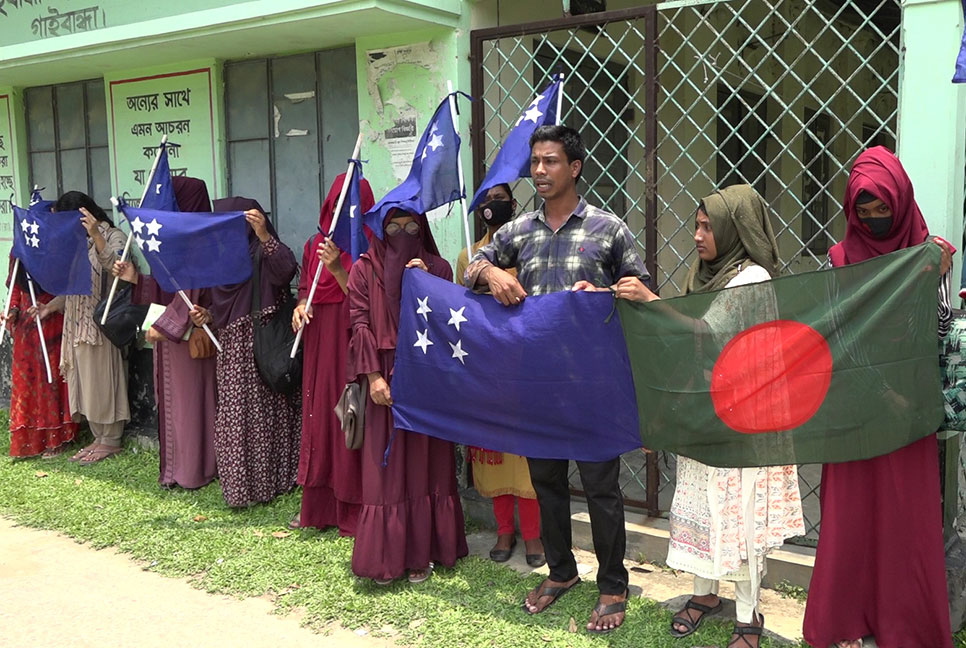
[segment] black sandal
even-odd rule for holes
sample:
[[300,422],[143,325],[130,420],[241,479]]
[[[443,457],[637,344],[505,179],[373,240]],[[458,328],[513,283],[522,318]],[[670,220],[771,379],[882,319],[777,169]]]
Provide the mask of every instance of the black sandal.
[[[722,602],[719,597],[719,603],[713,607],[694,602],[693,597],[686,602],[685,607],[672,617],[670,628],[671,637],[682,638],[690,635],[697,631],[706,616],[717,612],[721,610],[723,606]],[[692,620],[690,615],[686,610],[693,609],[701,613],[701,614],[696,620]],[[674,627],[676,624],[684,626],[688,629],[683,632],[678,630]],[[678,616],[684,614],[686,616]]]
[[[602,617],[620,613],[625,613],[626,619],[626,609],[629,596],[629,590],[625,590],[625,599],[605,606],[599,600],[593,611],[597,616],[598,623]],[[622,626],[624,619],[620,623],[612,628],[602,629],[588,629],[587,632],[594,634],[605,634],[613,631]]]
[[758,644],[760,647],[760,641],[764,628],[764,615],[758,614],[760,625],[752,626],[739,626],[736,624],[733,629],[733,635],[737,635],[733,642],[728,643],[728,648],[757,648],[744,636],[749,635],[758,637]]
[[537,600],[548,596],[552,599],[549,603],[539,610],[534,612],[530,612],[526,599],[522,604],[522,609],[530,614],[538,614],[545,611],[558,600],[561,596],[581,582],[581,580],[578,576],[575,581],[567,587],[567,585],[551,587],[544,587],[542,590],[538,587],[536,591],[538,592]]

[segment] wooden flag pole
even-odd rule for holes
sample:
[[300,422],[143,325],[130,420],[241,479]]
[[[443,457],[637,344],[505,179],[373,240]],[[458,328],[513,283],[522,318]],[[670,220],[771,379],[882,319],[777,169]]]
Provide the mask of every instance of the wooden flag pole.
[[3,325],[0,329],[0,344],[2,344],[6,329],[6,324],[9,312],[14,285],[19,268],[19,258],[15,258],[12,273],[10,277],[10,284],[6,298],[3,314]]
[[[461,194],[460,203],[461,202],[463,226],[466,243],[467,254],[472,258],[472,246],[473,242],[471,238],[466,199],[465,184],[462,162],[461,149],[457,150],[457,168]],[[453,124],[454,130],[458,135],[458,117],[456,109],[456,99],[454,93],[452,81],[448,79],[447,86],[449,94],[448,98],[451,117]]]
[[[360,153],[363,135],[360,130],[345,176],[327,237],[332,237],[339,219],[355,165]],[[306,312],[310,312],[313,298],[319,281],[324,264],[320,260],[315,273],[314,278],[307,297]],[[290,354],[290,358],[295,358],[306,324],[304,320],[298,331]]]
[[[48,352],[43,332],[41,319],[39,313],[35,315],[35,320],[40,340],[41,347],[45,365],[48,383],[53,383],[53,379]],[[28,286],[32,305],[36,310],[37,304],[33,281],[28,278]]]
[[[160,146],[157,153],[141,198],[142,204],[153,182],[154,177],[161,155],[166,153],[165,145],[167,142],[167,135],[163,135]],[[101,325],[105,325],[113,299],[116,293],[119,281],[119,277],[115,276],[109,293],[107,299],[101,321]],[[130,231],[126,241],[120,260],[122,263],[126,261],[134,235],[133,229]],[[117,201],[112,198],[112,202],[116,207]]]
[[[202,328],[203,328],[208,336],[219,352],[223,351],[222,347],[206,323]],[[188,307],[191,311],[195,306],[187,295],[183,290],[178,290],[177,293]],[[115,198],[112,197],[111,201],[115,207],[119,207],[119,201]],[[115,275],[115,285],[120,277],[116,276]],[[123,255],[121,261],[123,263],[125,259],[124,259]]]

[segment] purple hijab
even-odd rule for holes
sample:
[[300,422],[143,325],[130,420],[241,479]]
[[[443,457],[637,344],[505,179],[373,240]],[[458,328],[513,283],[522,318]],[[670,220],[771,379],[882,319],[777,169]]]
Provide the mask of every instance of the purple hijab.
[[[259,268],[260,276],[260,293],[261,305],[263,309],[274,304],[281,290],[286,289],[297,271],[298,267],[293,254],[278,238],[277,233],[270,220],[266,219],[267,230],[270,236],[280,248],[272,255],[266,255],[263,249]],[[222,328],[242,317],[250,314],[252,307],[253,277],[239,284],[219,286],[210,289],[211,300],[210,312],[213,318],[213,328]],[[256,200],[237,196],[213,201],[214,211],[220,213],[256,209],[264,214],[264,211]],[[254,265],[255,253],[263,246],[250,225],[248,231],[249,253]]]

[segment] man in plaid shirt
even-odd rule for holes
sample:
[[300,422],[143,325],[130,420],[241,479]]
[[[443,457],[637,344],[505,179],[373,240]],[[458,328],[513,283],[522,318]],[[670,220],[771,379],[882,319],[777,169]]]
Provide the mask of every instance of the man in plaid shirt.
[[[499,229],[488,244],[477,251],[463,278],[466,286],[478,289],[487,288],[500,303],[512,307],[530,296],[564,290],[590,290],[610,287],[623,277],[634,276],[646,284],[650,279],[628,227],[619,217],[589,204],[578,195],[576,186],[587,151],[577,130],[561,125],[539,127],[531,137],[531,174],[537,193],[545,202],[539,210],[522,214]],[[628,574],[623,565],[626,540],[622,494],[619,485],[620,456],[605,462],[576,462],[587,499],[595,551],[599,562],[598,585],[601,595],[586,627],[589,632],[608,632],[622,624],[626,607]],[[570,501],[567,460],[527,459],[541,514],[541,534],[550,571],[549,577],[528,595],[523,607],[532,614],[541,612],[580,580],[572,551]],[[503,269],[517,268],[517,278]]]

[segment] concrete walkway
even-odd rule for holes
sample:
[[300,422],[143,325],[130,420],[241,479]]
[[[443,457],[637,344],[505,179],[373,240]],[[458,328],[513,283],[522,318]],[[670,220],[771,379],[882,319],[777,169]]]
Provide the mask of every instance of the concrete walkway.
[[[275,616],[269,598],[238,599],[201,592],[184,580],[165,577],[143,570],[128,556],[111,549],[95,550],[53,532],[20,527],[8,520],[0,518],[0,646],[7,648],[34,648],[40,646],[63,646],[73,648],[169,648],[173,646],[274,648],[280,645],[350,648],[395,648],[390,640],[359,635],[334,625],[327,634],[317,634],[300,626],[297,615]],[[643,596],[663,603],[672,609],[680,608],[691,590],[691,577],[654,566],[629,562],[632,598]],[[800,638],[804,605],[764,589],[761,603],[770,632],[788,640]],[[486,556],[495,538],[486,530],[468,537],[471,554]],[[581,576],[594,579],[597,565],[591,553],[577,550]],[[507,565],[522,572],[548,573],[546,566],[534,571],[525,564],[522,545]],[[734,607],[728,600],[720,616],[733,619]],[[730,586],[722,584],[722,597],[731,596]]]

